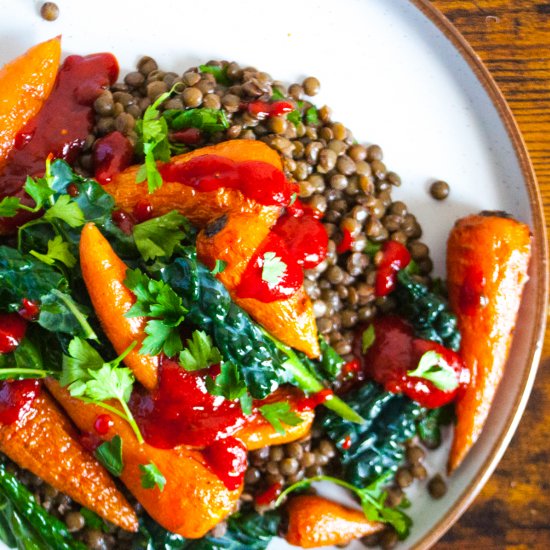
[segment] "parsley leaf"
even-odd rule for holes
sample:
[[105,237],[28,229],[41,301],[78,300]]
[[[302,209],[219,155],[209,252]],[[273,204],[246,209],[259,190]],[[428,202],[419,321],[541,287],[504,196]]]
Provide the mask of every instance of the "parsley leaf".
[[135,225],[133,232],[136,245],[141,255],[146,261],[160,257],[170,258],[173,254],[176,247],[191,231],[191,227],[187,219],[177,211],[173,210],[167,214],[146,221],[139,224]]
[[302,116],[301,114],[298,110],[294,110],[289,113],[286,115],[287,120],[296,126],[302,122]]
[[276,100],[282,100],[286,99],[286,97],[282,91],[278,88],[274,88],[276,87],[272,88],[272,94],[271,99],[275,101]]
[[286,431],[282,425],[282,422],[290,426],[295,426],[301,424],[302,420],[298,414],[291,410],[290,403],[286,401],[277,402],[260,406],[259,409],[262,415],[273,427],[278,433],[284,435]]
[[115,435],[110,441],[106,441],[99,446],[94,453],[99,462],[114,476],[118,477],[123,473],[124,465],[122,455],[122,449],[123,443],[121,438],[119,435]]
[[46,170],[45,177],[41,178],[34,178],[27,176],[24,188],[27,193],[36,203],[36,210],[40,209],[54,193],[52,186],[53,183],[50,169],[49,158],[46,161]]
[[6,196],[0,202],[0,217],[14,217],[18,211],[21,207],[21,203],[20,199],[16,197]]
[[132,270],[128,269],[126,273],[125,285],[133,292],[137,299],[136,303],[132,307],[125,315],[130,318],[140,316],[151,317],[155,318],[148,321],[144,331],[149,335],[142,342],[140,353],[154,355],[164,352],[168,357],[172,357],[181,351],[183,347],[179,333],[178,327],[183,322],[187,309],[183,306],[181,298],[175,293],[171,287],[162,281],[157,281],[150,278],[138,269]]
[[451,391],[457,388],[459,384],[458,378],[454,370],[447,362],[441,354],[431,350],[424,353],[421,358],[416,369],[407,371],[407,376],[419,377],[428,380],[438,389],[444,391]]
[[372,257],[380,250],[382,245],[379,243],[374,242],[369,240],[367,240],[364,251],[368,255]]
[[166,479],[155,464],[152,462],[146,465],[139,464],[139,468],[141,472],[141,484],[143,488],[148,489],[153,489],[156,485],[162,493],[166,483]]
[[310,125],[315,125],[319,124],[319,119],[318,112],[316,108],[317,107],[312,106],[306,110],[305,117],[306,123]]
[[[143,437],[127,404],[130,398],[135,379],[133,374],[129,368],[119,366],[122,361],[135,346],[135,342],[121,355],[110,362],[104,362],[98,352],[85,340],[75,336],[68,345],[69,356],[64,355],[60,380],[61,386],[67,386],[71,396],[96,404],[124,418],[131,426],[139,442],[143,443]],[[120,403],[123,412],[104,402],[115,398]]]
[[219,109],[203,108],[185,109],[184,110],[174,109],[167,110],[163,113],[163,117],[166,121],[171,130],[180,130],[188,128],[196,128],[209,134],[225,130],[230,126],[229,121],[224,110]]
[[211,271],[211,275],[216,275],[223,272],[227,266],[227,262],[226,262],[222,260],[216,259],[214,267]]
[[276,256],[275,252],[266,252],[262,259],[263,262],[261,279],[270,284],[278,284],[286,272],[287,267],[280,257]]
[[375,332],[374,325],[370,324],[362,333],[362,352],[364,353],[374,344],[375,340]]
[[215,78],[217,83],[227,86],[229,86],[233,83],[227,74],[227,69],[218,66],[204,65],[200,65],[199,69],[201,73],[208,73],[213,74]]
[[179,363],[185,370],[192,371],[200,370],[221,362],[222,358],[218,349],[213,345],[211,337],[203,331],[195,330],[192,335],[192,338],[187,340],[187,347],[179,354]]
[[48,249],[46,254],[42,254],[34,250],[30,251],[31,254],[43,262],[49,265],[53,265],[56,260],[71,268],[75,266],[77,260],[71,252],[69,243],[63,240],[62,236],[58,235],[48,241]]
[[79,206],[76,202],[72,201],[70,195],[61,195],[55,202],[54,204],[47,209],[44,215],[44,219],[50,222],[55,219],[59,219],[63,221],[73,228],[82,226],[85,222],[85,218],[83,213]]
[[222,396],[227,399],[230,400],[240,399],[248,390],[244,381],[241,377],[237,368],[233,362],[223,362],[220,367],[220,374],[214,379],[210,377],[206,377],[205,381],[207,390],[211,395]]
[[363,488],[359,488],[340,479],[329,476],[321,475],[299,481],[285,489],[280,495],[275,503],[276,508],[283,502],[287,495],[294,491],[308,488],[313,482],[324,481],[328,481],[341,486],[351,491],[358,497],[365,515],[370,521],[380,521],[392,525],[402,541],[408,534],[412,521],[405,513],[398,509],[387,507],[384,505],[387,495],[381,488],[384,483],[388,482],[393,472],[388,472],[383,474],[367,487]]
[[170,91],[162,94],[145,111],[142,119],[136,121],[136,131],[139,139],[138,144],[144,155],[144,163],[140,168],[136,176],[136,183],[141,183],[147,180],[149,194],[162,186],[163,181],[155,161],[159,160],[165,162],[169,161],[170,157],[170,145],[168,139],[168,126],[164,117],[160,116],[159,106],[172,95],[176,85]]

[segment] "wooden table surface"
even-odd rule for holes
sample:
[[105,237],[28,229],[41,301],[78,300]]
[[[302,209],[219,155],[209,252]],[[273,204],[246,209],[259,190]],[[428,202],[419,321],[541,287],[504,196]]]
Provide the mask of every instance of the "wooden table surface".
[[[488,67],[510,105],[526,141],[537,175],[544,204],[547,228],[550,228],[550,0],[432,0],[433,4],[444,13],[466,38]],[[526,412],[507,452],[490,480],[469,510],[436,546],[435,550],[491,549],[542,550],[550,548],[550,333],[548,327],[540,368]]]

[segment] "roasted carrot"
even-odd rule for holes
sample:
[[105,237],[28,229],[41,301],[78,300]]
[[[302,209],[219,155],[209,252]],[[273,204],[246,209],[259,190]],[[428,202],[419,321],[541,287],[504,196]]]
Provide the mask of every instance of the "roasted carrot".
[[199,233],[197,240],[197,252],[199,259],[209,267],[213,267],[217,259],[226,262],[226,267],[218,276],[230,293],[234,301],[247,312],[271,334],[286,344],[305,353],[310,357],[317,357],[320,353],[319,348],[317,330],[311,302],[302,286],[291,298],[265,303],[252,298],[239,298],[236,293],[236,289],[247,266],[255,251],[269,233],[270,227],[253,214],[234,214],[211,225]]
[[[145,199],[152,207],[155,216],[165,214],[175,209],[184,215],[196,226],[203,227],[209,222],[224,214],[247,212],[253,213],[268,225],[272,225],[280,215],[280,208],[275,206],[263,206],[252,200],[244,197],[238,190],[221,188],[215,191],[199,192],[188,186],[175,182],[165,181],[160,189],[151,194],[147,193],[147,184],[136,185],[136,175],[139,167],[133,166],[115,176],[110,184],[104,187],[114,198],[119,208],[131,214],[136,204]],[[254,160],[263,161],[282,170],[282,165],[279,155],[272,149],[262,142],[246,140],[233,140],[202,148],[189,153],[172,157],[171,162],[177,164],[184,163],[198,156],[207,155],[216,155],[236,161]]]
[[20,421],[12,424],[0,425],[0,450],[21,467],[29,470],[61,492],[102,517],[128,531],[138,531],[138,521],[134,510],[116,487],[110,476],[91,454],[83,448],[77,440],[77,432],[46,391],[42,390],[41,394],[33,401],[32,408]]
[[286,511],[288,515],[288,528],[285,538],[290,544],[306,548],[346,544],[356,538],[370,535],[380,531],[383,527],[382,523],[371,521],[367,519],[362,511],[348,508],[319,496],[307,495],[292,497],[286,506]]
[[[128,423],[116,415],[112,415],[112,425],[107,434],[100,436],[105,440],[109,440],[118,434],[122,440],[123,469],[120,479],[138,500],[153,519],[170,531],[188,538],[200,538],[232,511],[240,496],[243,487],[233,491],[228,490],[217,476],[209,470],[200,451],[180,447],[175,449],[157,449],[145,443],[140,444]],[[103,408],[93,404],[88,404],[73,397],[53,379],[48,379],[46,383],[51,392],[79,428],[85,432],[92,432],[97,415],[105,413]],[[162,491],[157,487],[148,490],[142,486],[140,465],[144,466],[151,463],[155,464],[167,481]]]
[[479,215],[472,215],[457,221],[449,237],[447,251],[447,273],[450,305],[457,315],[462,339],[460,352],[471,376],[470,385],[458,399],[456,406],[457,422],[448,464],[448,471],[456,469],[478,438],[485,422],[504,369],[510,346],[524,286],[528,279],[527,272],[531,250],[530,229],[524,224],[496,213],[487,213]]
[[[135,302],[135,296],[124,284],[127,266],[116,254],[109,243],[94,224],[87,223],[82,231],[80,243],[80,261],[83,277],[95,311],[107,336],[118,354],[122,354],[134,340],[141,344],[146,335],[144,331],[147,320],[143,317],[126,318],[125,315]],[[123,360],[141,383],[148,389],[152,389],[156,386],[159,357],[139,354],[139,344]]]
[[49,95],[53,87],[59,66],[61,50],[60,36],[38,44],[0,69],[0,88],[2,92],[2,100],[0,104],[0,170],[4,166],[9,153],[14,144],[17,135],[29,120],[36,115]]
[[249,451],[258,449],[267,446],[283,444],[298,440],[307,435],[310,431],[315,416],[313,408],[305,407],[300,407],[300,401],[304,399],[304,395],[301,391],[294,388],[280,388],[260,403],[267,404],[282,401],[289,403],[293,412],[294,412],[301,418],[302,422],[294,426],[284,425],[284,433],[277,432],[273,427],[258,411],[251,417],[247,418],[246,424],[235,433],[235,437],[241,440],[246,446]]

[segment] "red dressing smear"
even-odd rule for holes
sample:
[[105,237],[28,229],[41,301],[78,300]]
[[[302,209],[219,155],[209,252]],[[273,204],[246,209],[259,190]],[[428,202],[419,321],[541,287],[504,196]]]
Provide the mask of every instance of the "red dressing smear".
[[[30,200],[22,189],[27,175],[42,176],[45,168],[45,159],[51,152],[55,158],[62,158],[70,163],[74,161],[93,125],[93,103],[103,90],[116,81],[118,74],[118,63],[112,54],[102,53],[84,57],[74,55],[67,58],[60,68],[54,88],[37,116],[30,120],[18,135],[13,149],[9,155],[6,167],[0,178],[0,198],[7,195],[14,195],[25,199],[25,203],[29,204]],[[0,224],[11,230],[28,219],[30,215],[26,214],[3,220]]]
[[234,490],[241,486],[248,464],[246,447],[241,441],[233,437],[227,437],[216,440],[203,451],[203,455],[209,467],[221,480],[229,490]]
[[10,424],[22,420],[32,409],[33,402],[40,393],[40,383],[38,380],[28,379],[27,380],[9,381],[4,381],[0,382],[0,424]]
[[[450,402],[468,385],[470,377],[468,371],[458,354],[434,342],[415,338],[412,327],[399,317],[393,316],[377,318],[373,323],[375,331],[375,341],[363,356],[363,364],[366,376],[383,385],[386,390],[395,393],[403,393],[412,399],[429,408],[436,408]],[[407,371],[416,369],[420,359],[428,351],[434,351],[442,356],[447,365],[453,369],[459,384],[456,389],[446,391],[438,389],[430,382],[422,378],[407,376]],[[362,330],[358,334],[357,341],[361,341]]]
[[343,450],[347,450],[351,447],[352,443],[351,436],[349,435],[347,435],[341,445],[341,446]]
[[410,253],[405,246],[398,242],[394,241],[386,241],[382,246],[381,251],[383,255],[382,260],[377,269],[375,284],[375,290],[376,296],[385,296],[392,292],[396,285],[398,271],[404,268],[410,263],[411,259]]
[[272,117],[280,116],[288,113],[294,110],[293,105],[285,101],[276,101],[272,103],[265,102],[260,100],[245,103],[244,105],[250,114],[261,120]]
[[95,142],[93,152],[93,162],[95,179],[101,184],[106,184],[110,182],[115,175],[129,166],[132,162],[134,152],[132,144],[121,132],[114,131],[99,139]]
[[299,411],[309,410],[313,409],[329,400],[333,397],[334,393],[331,389],[326,388],[322,390],[309,396],[303,398],[298,401],[295,408]]
[[483,294],[486,281],[484,276],[482,270],[476,267],[472,267],[467,272],[463,282],[459,290],[458,305],[461,312],[467,315],[475,315],[479,308],[485,305],[484,295]]
[[337,253],[340,254],[351,250],[354,240],[351,233],[347,228],[343,230],[342,238],[340,242],[337,246]]
[[37,321],[40,311],[40,307],[38,303],[34,301],[30,300],[26,298],[23,298],[21,307],[18,313],[23,318],[28,321]]
[[268,487],[266,490],[258,495],[255,500],[256,504],[260,506],[267,506],[276,500],[282,491],[282,485],[280,482],[276,482]]
[[270,205],[285,206],[290,200],[293,186],[286,179],[283,172],[270,164],[260,161],[247,161],[237,162],[227,158],[214,155],[204,155],[194,158],[184,163],[168,162],[159,169],[164,181],[178,182],[204,192],[217,190],[222,187],[236,189],[240,191],[243,195],[264,205]]
[[0,354],[8,353],[14,351],[24,338],[26,332],[27,322],[19,315],[15,313],[4,313],[0,315]]
[[[253,298],[266,303],[291,297],[303,285],[303,271],[293,254],[289,251],[281,237],[272,231],[260,245],[249,262],[236,289],[236,293],[239,298]],[[270,280],[265,274],[264,269],[266,263],[281,266],[281,275]],[[275,257],[270,259],[274,253]]]

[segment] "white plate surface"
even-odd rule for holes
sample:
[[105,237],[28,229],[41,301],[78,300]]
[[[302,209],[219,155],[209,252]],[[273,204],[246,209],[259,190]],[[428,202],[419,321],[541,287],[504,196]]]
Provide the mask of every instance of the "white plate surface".
[[[483,209],[502,209],[529,223],[533,221],[525,182],[509,136],[491,100],[466,62],[437,27],[407,0],[362,0],[314,1],[278,0],[274,2],[210,0],[206,2],[186,2],[175,0],[135,0],[131,2],[110,0],[59,0],[60,18],[54,23],[45,22],[37,15],[40,2],[29,0],[0,0],[0,62],[5,62],[37,42],[62,33],[64,54],[110,51],[117,55],[123,72],[130,71],[141,54],[153,55],[164,69],[178,71],[211,59],[226,59],[257,67],[286,82],[300,82],[306,75],[316,75],[322,82],[322,92],[315,100],[319,106],[325,103],[333,107],[334,119],[346,123],[360,142],[381,144],[387,166],[401,175],[404,186],[395,190],[394,197],[404,200],[422,223],[438,275],[443,275],[446,237],[456,218]],[[415,504],[410,511],[416,526],[402,548],[410,548],[440,521],[479,472],[505,427],[505,422],[518,397],[518,386],[525,370],[528,347],[536,330],[533,318],[538,273],[534,273],[526,293],[511,360],[484,433],[463,466],[449,482],[447,497],[437,502],[428,497],[424,485],[416,483],[409,494]],[[451,195],[444,203],[435,202],[427,191],[433,179],[443,179],[451,183]],[[445,447],[430,455],[428,466],[430,474],[444,471],[448,441]],[[290,547],[278,539],[269,548],[281,549]],[[357,542],[349,548],[362,548]]]

